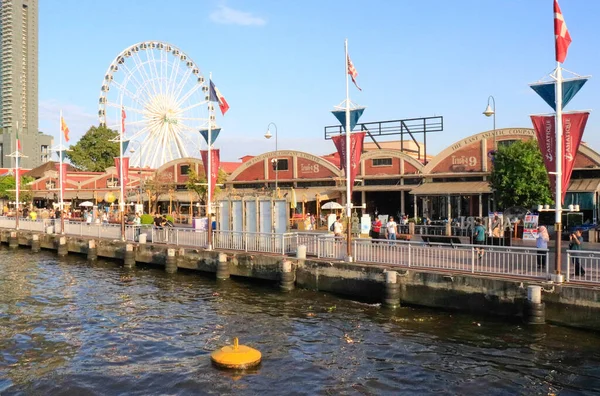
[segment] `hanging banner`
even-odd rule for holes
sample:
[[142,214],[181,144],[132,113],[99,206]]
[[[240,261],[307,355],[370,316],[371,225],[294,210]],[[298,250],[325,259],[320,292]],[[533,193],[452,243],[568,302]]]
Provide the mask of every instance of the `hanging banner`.
[[[351,131],[353,130],[363,113],[366,108],[360,108],[350,109],[350,127]],[[346,110],[333,110],[332,113],[344,128],[344,132],[346,129]]]
[[582,138],[589,115],[589,112],[577,112],[573,113],[563,114],[562,118],[563,130],[563,141],[562,148],[563,152],[562,159],[562,195],[561,204],[564,202],[574,166],[576,157]]
[[121,170],[120,165],[120,158],[118,157],[114,157],[115,165],[117,171],[119,182],[119,183],[123,182],[123,186],[127,187],[129,180],[128,181],[129,165],[129,157],[123,157],[123,175],[120,174]]
[[[589,77],[579,77],[581,78],[563,80],[562,87],[562,105],[563,109],[579,91],[587,81]],[[556,110],[555,82],[553,80],[549,82],[531,84],[530,86],[555,112]]]
[[[210,144],[213,145],[219,135],[221,128],[212,128],[211,131],[211,140]],[[204,138],[207,143],[208,143],[208,129],[204,129],[199,131],[200,133]]]
[[[562,163],[562,192],[561,203],[563,202],[566,195],[577,153],[590,112],[575,112],[573,113],[564,113],[562,117],[563,130],[562,149],[561,157]],[[545,166],[548,173],[552,192],[555,194],[555,175],[549,174],[556,171],[556,146],[555,139],[556,135],[555,130],[555,116],[531,116],[538,141],[538,145],[542,154]]]
[[524,219],[523,240],[536,240],[538,232],[538,215],[526,215]]
[[339,135],[332,137],[332,139],[340,156],[340,169],[344,170],[350,177],[350,192],[352,193],[355,179],[359,169],[360,159],[362,153],[365,134],[365,132],[359,132],[350,134],[350,164],[351,168],[349,174],[346,168],[346,135]]
[[[63,197],[66,189],[67,175],[67,170],[68,164],[63,163],[62,166],[59,162],[57,165],[56,163],[56,169],[59,174],[58,179],[59,177],[59,189],[61,190]],[[60,182],[62,176],[62,184],[61,186]]]
[[[209,184],[211,198],[214,200],[214,191],[218,176],[219,169],[220,165],[220,154],[219,149],[211,149],[211,172]],[[207,176],[208,172],[208,150],[202,150],[200,151],[205,173]],[[209,180],[208,176],[206,180]]]

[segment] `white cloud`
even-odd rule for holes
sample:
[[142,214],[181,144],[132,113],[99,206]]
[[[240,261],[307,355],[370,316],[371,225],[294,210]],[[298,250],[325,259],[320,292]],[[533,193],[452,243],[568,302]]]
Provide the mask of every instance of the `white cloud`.
[[228,7],[225,5],[219,5],[217,10],[213,11],[210,15],[210,18],[213,22],[221,24],[230,24],[246,26],[262,26],[266,24],[266,19],[256,16],[251,13],[238,10]]

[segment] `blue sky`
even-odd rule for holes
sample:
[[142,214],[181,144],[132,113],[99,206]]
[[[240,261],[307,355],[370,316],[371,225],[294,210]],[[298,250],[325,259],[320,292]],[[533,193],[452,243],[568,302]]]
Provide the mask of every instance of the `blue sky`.
[[[428,137],[428,152],[436,153],[463,137],[492,128],[492,120],[482,115],[489,95],[495,96],[497,108],[496,127],[531,127],[529,114],[550,112],[550,108],[527,86],[555,68],[552,0],[510,0],[494,1],[466,0],[330,1],[314,0],[292,1],[190,0],[100,1],[62,0],[39,2],[39,76],[40,130],[58,137],[58,111],[62,108],[74,139],[78,140],[92,124],[97,125],[97,104],[103,77],[112,60],[124,49],[140,41],[157,40],[174,44],[190,56],[206,77],[212,71],[214,80],[231,107],[225,117],[217,116],[223,131],[215,146],[221,148],[222,160],[235,160],[245,154],[257,154],[274,149],[274,140],[266,141],[263,136],[270,121],[278,125],[279,149],[295,149],[322,154],[336,151],[332,142],[323,140],[323,127],[338,123],[329,111],[345,98],[344,39],[348,38],[350,55],[359,73],[360,92],[351,86],[351,101],[367,107],[361,122],[444,115],[444,131]],[[594,76],[566,109],[596,109],[599,103],[600,41],[600,1],[561,0],[560,5],[573,40],[564,67],[579,74]],[[592,113],[583,140],[600,152],[600,114]]]

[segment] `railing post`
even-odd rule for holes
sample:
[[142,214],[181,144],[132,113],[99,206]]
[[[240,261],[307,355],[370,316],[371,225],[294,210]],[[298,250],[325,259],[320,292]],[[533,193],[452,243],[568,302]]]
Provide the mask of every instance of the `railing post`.
[[244,251],[247,252],[248,252],[248,233],[246,233],[248,232],[244,233]]
[[286,256],[285,241],[285,234],[281,234],[282,248],[282,255]]
[[178,247],[179,245],[179,230],[174,228],[173,231],[175,231],[175,243]]
[[320,258],[321,258],[321,248],[320,244],[321,245],[320,241],[318,237],[316,237],[317,253],[317,257]]
[[474,273],[475,273],[475,248],[473,247],[471,247],[471,272]]
[[408,245],[408,267],[411,267],[412,263],[412,245],[410,242]]
[[565,277],[565,281],[568,282],[570,281],[570,270],[571,254],[568,250],[567,253],[567,267]]

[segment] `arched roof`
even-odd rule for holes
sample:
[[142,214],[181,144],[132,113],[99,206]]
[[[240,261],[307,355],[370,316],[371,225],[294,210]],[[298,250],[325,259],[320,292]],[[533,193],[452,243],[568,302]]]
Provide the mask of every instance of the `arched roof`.
[[185,157],[183,158],[175,159],[171,161],[167,162],[159,167],[160,168],[156,169],[156,174],[159,174],[165,170],[179,164],[201,164],[203,163],[201,159],[192,157]]
[[419,161],[413,157],[408,155],[402,151],[396,150],[392,150],[383,149],[379,150],[372,150],[365,153],[361,155],[361,160],[366,160],[375,158],[386,157],[392,157],[401,159],[415,167],[418,171],[422,173],[424,165]]
[[258,163],[262,162],[266,159],[284,157],[300,157],[312,161],[329,170],[335,175],[341,177],[342,173],[339,168],[330,162],[318,156],[305,152],[293,150],[280,150],[276,151],[273,151],[261,154],[245,162],[241,165],[229,176],[227,181],[234,181],[243,172]]
[[452,144],[431,159],[423,169],[423,174],[429,174],[443,161],[456,152],[474,143],[483,141],[484,140],[493,139],[495,133],[497,141],[500,141],[510,139],[511,140],[518,136],[530,138],[535,138],[535,131],[531,128],[501,128],[503,129],[490,130],[472,135],[462,139]]

